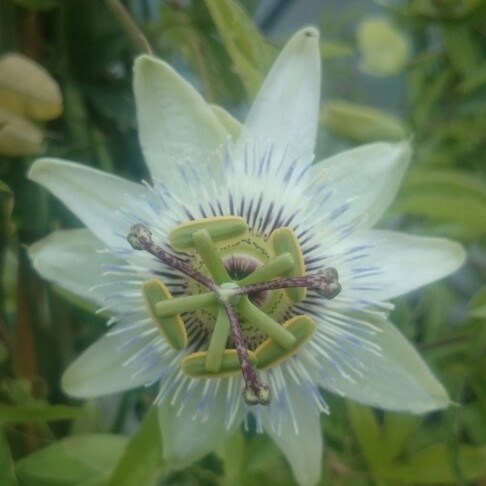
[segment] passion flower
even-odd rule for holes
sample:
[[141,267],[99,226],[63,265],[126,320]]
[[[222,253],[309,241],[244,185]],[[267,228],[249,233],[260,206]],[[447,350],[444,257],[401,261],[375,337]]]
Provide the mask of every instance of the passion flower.
[[371,229],[392,201],[411,156],[408,143],[367,145],[313,164],[319,109],[320,71],[318,32],[308,27],[293,36],[276,61],[242,126],[222,109],[208,105],[197,92],[166,63],[144,55],[135,62],[134,85],[141,144],[153,183],[137,184],[75,163],[52,159],[37,160],[29,175],[59,198],[84,222],[88,229],[57,232],[29,249],[35,266],[47,278],[112,313],[107,334],[85,351],[66,371],[61,384],[73,397],[92,398],[158,382],[159,389],[155,404],[159,408],[165,459],[177,468],[204,456],[252,415],[258,431],[266,431],[283,451],[301,485],[312,485],[319,480],[322,449],[319,414],[328,411],[321,388],[380,408],[420,413],[449,405],[447,394],[412,347],[387,319],[393,298],[449,274],[461,265],[465,255],[460,245],[443,239],[409,236],[393,232]]

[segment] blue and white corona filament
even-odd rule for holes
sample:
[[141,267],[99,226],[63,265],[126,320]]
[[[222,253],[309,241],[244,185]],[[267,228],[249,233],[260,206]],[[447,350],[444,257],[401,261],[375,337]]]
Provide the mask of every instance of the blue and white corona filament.
[[452,273],[461,265],[465,254],[460,246],[450,241],[372,229],[394,197],[410,158],[409,144],[376,143],[351,150],[313,164],[319,110],[320,82],[319,38],[316,29],[306,28],[294,35],[277,58],[242,126],[221,108],[208,105],[198,93],[166,63],[145,55],[135,62],[134,85],[141,145],[153,183],[140,185],[72,162],[53,159],[36,160],[29,177],[47,188],[78,216],[88,229],[57,232],[29,249],[35,267],[47,278],[90,301],[111,314],[107,334],[85,351],[67,370],[62,380],[65,391],[78,398],[91,398],[158,383],[157,399],[166,460],[175,467],[182,467],[209,452],[252,415],[259,430],[270,434],[287,458],[299,483],[313,486],[319,478],[322,447],[318,415],[327,411],[322,388],[380,408],[420,413],[447,406],[448,395],[412,347],[388,320],[390,299]]

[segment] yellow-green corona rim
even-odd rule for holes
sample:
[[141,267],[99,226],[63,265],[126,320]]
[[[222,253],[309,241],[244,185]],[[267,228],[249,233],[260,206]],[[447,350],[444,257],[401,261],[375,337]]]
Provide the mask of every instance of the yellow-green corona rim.
[[[182,370],[187,376],[195,378],[206,378],[225,377],[241,373],[241,369],[239,359],[235,349],[232,349],[224,351],[220,366],[218,372],[210,372],[206,369],[207,351],[201,351],[188,355],[183,359],[181,364]],[[257,359],[254,353],[248,350],[249,359],[253,366],[257,365]]]
[[290,348],[285,348],[280,345],[273,339],[269,338],[256,348],[254,352],[258,360],[257,369],[265,369],[274,366],[297,352],[309,339],[315,331],[316,326],[313,320],[307,316],[297,316],[283,323],[283,327],[295,337],[295,344]]
[[149,279],[142,284],[142,292],[147,306],[152,318],[160,331],[170,345],[175,349],[179,351],[185,348],[187,344],[187,333],[183,321],[179,315],[175,315],[160,317],[156,312],[156,304],[162,301],[173,300],[172,296],[167,288],[163,283],[156,279]]
[[244,218],[236,216],[218,216],[197,220],[191,221],[177,226],[170,232],[169,237],[170,242],[173,248],[180,251],[195,249],[193,238],[193,234],[200,230],[206,230],[214,242],[223,242],[243,235],[248,231],[248,227]]
[[[294,261],[293,267],[286,273],[285,277],[300,277],[305,276],[305,267],[304,258],[297,238],[293,230],[287,227],[283,227],[273,231],[270,236],[270,241],[276,256],[278,256],[284,253],[289,253],[292,257]],[[306,295],[306,288],[302,287],[285,288],[285,293],[293,303],[297,303],[303,300]]]

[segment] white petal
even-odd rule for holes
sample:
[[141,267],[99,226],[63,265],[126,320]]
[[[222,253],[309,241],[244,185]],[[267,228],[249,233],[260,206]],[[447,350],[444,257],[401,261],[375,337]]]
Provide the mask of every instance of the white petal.
[[[274,430],[272,426],[271,410],[265,409],[261,411],[264,430],[269,434],[286,457],[299,484],[303,486],[314,486],[320,479],[322,451],[323,447],[319,414],[314,405],[305,400],[305,394],[297,385],[294,379],[285,372],[285,384],[291,403],[294,416],[288,416],[282,423],[281,431]],[[298,431],[294,427],[294,421]]]
[[[385,300],[393,298],[440,279],[454,272],[464,263],[466,255],[461,245],[447,239],[415,236],[387,231],[373,230],[345,241],[340,247],[345,255],[357,246],[368,247],[362,252],[363,258],[351,262],[341,274],[344,290],[348,281],[350,287],[357,286],[356,292],[358,296],[365,287],[369,286],[371,290],[369,295],[375,300]],[[368,274],[367,268],[372,269]]]
[[[384,143],[378,143],[370,144],[346,151],[313,165],[310,169],[310,176],[311,186],[307,192],[314,195],[310,203],[317,215],[325,216],[334,210],[339,213],[340,208],[346,207],[345,212],[336,218],[336,223],[341,226],[359,217],[365,216],[364,226],[370,228],[377,222],[394,198],[407,167],[411,156],[410,144],[403,142],[398,144]],[[319,195],[326,198],[326,203],[319,205]],[[325,225],[324,231],[329,231],[329,225]],[[329,192],[331,197],[325,197]]]
[[46,279],[84,299],[92,302],[100,306],[104,304],[106,296],[114,291],[109,287],[100,287],[93,292],[93,287],[101,283],[103,270],[107,264],[118,264],[123,261],[106,252],[101,251],[106,247],[101,241],[92,235],[89,230],[83,229],[71,230],[58,231],[39,241],[29,247],[29,254],[35,269]]
[[128,223],[122,223],[115,213],[126,204],[149,194],[148,190],[143,186],[104,172],[79,164],[56,159],[39,159],[33,165],[28,174],[29,178],[45,187],[58,198],[100,239],[110,246],[127,245],[124,235],[128,234],[130,227]]
[[274,145],[273,155],[278,162],[285,153],[289,160],[297,159],[307,166],[312,160],[316,138],[320,98],[320,75],[319,33],[316,29],[308,27],[295,34],[286,45],[280,54],[266,78],[251,108],[244,125],[244,131],[239,143],[240,148],[245,147],[247,140],[255,140],[263,144],[262,151],[268,143]]
[[[369,337],[369,341],[377,345],[381,351],[377,354],[355,339],[350,337],[341,339],[332,343],[326,353],[317,357],[312,368],[316,371],[315,378],[320,386],[349,398],[365,404],[387,410],[403,411],[415,413],[422,413],[447,407],[450,402],[446,391],[433,375],[417,352],[390,322],[376,319],[373,323],[381,331]],[[359,336],[357,329],[355,333]]]
[[241,133],[242,127],[241,123],[223,108],[217,105],[211,105],[211,109],[220,122],[225,128],[227,132],[233,140],[237,140]]
[[[155,333],[143,333],[148,327],[123,330],[123,325],[117,325],[110,329],[108,333],[102,337],[81,354],[67,369],[62,378],[62,387],[69,395],[79,398],[93,398],[132,389],[146,384],[150,384],[158,379],[166,368],[162,353],[153,342],[156,337]],[[138,359],[132,359],[136,353],[140,353]]]
[[[242,418],[242,408],[240,403],[235,418],[228,427],[225,423],[225,415],[229,405],[227,397],[229,379],[222,380],[212,403],[204,402],[203,396],[207,395],[206,380],[201,379],[194,387],[188,397],[182,395],[182,399],[173,404],[167,400],[159,406],[159,415],[163,441],[164,456],[170,467],[181,468],[203,457],[232,435],[241,422]],[[242,398],[238,388],[238,399]],[[205,406],[210,408],[205,411]]]
[[226,131],[199,93],[167,64],[150,56],[141,56],[136,60],[134,70],[134,87],[139,128],[139,135],[144,156],[154,181],[162,181],[173,191],[180,195],[184,194],[185,185],[175,162],[184,163],[188,161],[204,175],[204,166],[210,163],[216,163],[214,157],[217,150],[227,139]]

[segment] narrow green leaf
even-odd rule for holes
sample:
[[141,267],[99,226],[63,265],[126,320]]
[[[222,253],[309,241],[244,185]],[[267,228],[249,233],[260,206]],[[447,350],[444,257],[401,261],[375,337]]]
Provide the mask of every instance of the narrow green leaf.
[[250,97],[254,97],[263,79],[263,72],[272,59],[272,52],[257,28],[243,8],[235,0],[204,0],[219,33],[225,48],[234,64],[235,68],[241,79]]
[[3,430],[0,426],[0,484],[3,486],[16,486],[18,483],[16,478],[15,473],[14,467],[8,443]]
[[17,463],[17,474],[20,482],[24,486],[81,485],[80,484],[92,486],[105,484],[110,474],[126,448],[128,440],[126,437],[108,434],[90,434],[70,437],[55,443],[28,456]]
[[13,0],[13,4],[14,3],[25,8],[36,10],[47,10],[59,7],[63,0]]
[[361,449],[372,472],[376,478],[380,475],[386,464],[386,459],[385,450],[383,444],[383,436],[373,410],[369,408],[353,402],[347,402],[347,407],[349,419],[354,432]]
[[430,59],[425,58],[422,63],[416,69],[412,76],[415,81],[415,86],[412,86],[413,102],[413,111],[411,114],[414,122],[417,127],[425,129],[429,124],[435,108],[440,104],[442,100],[447,99],[449,90],[454,79],[454,74],[452,69],[444,69],[431,79],[428,72],[430,68]]
[[14,196],[12,191],[9,186],[0,179],[0,236],[8,235],[10,226],[10,221],[12,212],[14,205]]
[[345,57],[355,55],[355,49],[349,44],[342,42],[323,40],[320,44],[320,50],[321,54],[324,59],[332,59]]
[[244,94],[244,88],[240,78],[232,69],[232,62],[224,46],[217,37],[216,27],[212,25],[208,28],[211,23],[211,17],[203,2],[193,3],[192,10],[180,9],[175,9],[168,5],[162,7],[162,22],[161,29],[165,32],[175,48],[181,51],[184,57],[200,78],[200,88],[206,100],[224,102],[230,105],[238,104]]
[[482,58],[480,47],[476,43],[473,37],[471,28],[465,24],[457,23],[443,23],[442,28],[443,35],[445,42],[445,47],[447,54],[454,69],[460,74],[465,76],[474,71]]
[[486,319],[486,284],[474,295],[469,303],[470,316],[476,318]]
[[223,483],[229,486],[240,483],[240,478],[244,472],[245,450],[245,438],[240,428],[234,435],[215,450],[216,453],[223,463],[224,471],[224,476]]
[[[412,456],[406,464],[396,465],[386,473],[387,479],[393,481],[402,481],[406,483],[435,484],[458,484],[464,481],[472,481],[477,480],[486,473],[486,447],[475,448],[470,446],[462,445],[458,446],[458,454],[453,456],[445,444],[436,444],[420,451]],[[459,474],[455,471],[452,461],[456,461]]]
[[385,453],[388,460],[390,461],[404,453],[412,435],[417,429],[421,422],[420,418],[412,415],[387,412],[385,415],[383,425],[383,432],[386,442]]
[[107,484],[110,486],[126,486],[141,485],[148,486],[156,483],[163,469],[164,465],[162,450],[162,439],[160,435],[160,427],[158,421],[157,407],[151,407],[144,419],[138,432],[130,441],[123,455],[117,465]]
[[326,103],[321,114],[321,120],[327,128],[341,136],[360,143],[388,140],[392,141],[405,139],[408,135],[408,131],[404,123],[399,119],[372,107],[347,102],[339,100],[334,100]]
[[463,405],[460,409],[458,416],[462,427],[466,431],[467,436],[471,438],[472,442],[478,445],[482,444],[486,444],[486,422],[484,412],[485,408],[479,399],[469,405]]
[[484,63],[481,64],[468,74],[461,84],[460,83],[459,89],[463,94],[467,94],[478,89],[486,84],[486,63],[482,62]]
[[63,405],[32,404],[24,405],[14,405],[0,404],[0,422],[17,424],[17,423],[40,422],[66,420],[76,418],[80,413],[80,409],[76,407],[72,407]]
[[395,206],[398,210],[417,215],[430,217],[439,221],[454,222],[473,227],[480,232],[486,232],[486,184],[463,171],[453,170],[416,170],[410,172],[406,178]]

